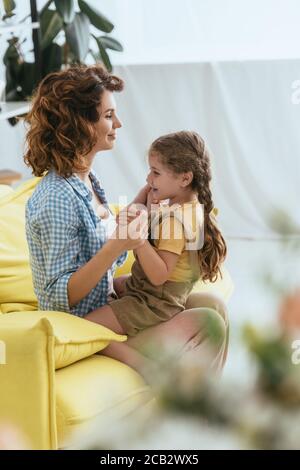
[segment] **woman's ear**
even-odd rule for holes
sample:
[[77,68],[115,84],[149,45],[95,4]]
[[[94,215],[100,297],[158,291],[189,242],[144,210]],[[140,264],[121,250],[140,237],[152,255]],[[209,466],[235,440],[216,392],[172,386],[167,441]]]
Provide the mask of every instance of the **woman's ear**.
[[193,172],[191,171],[187,172],[182,174],[182,187],[186,187],[190,185],[193,179]]

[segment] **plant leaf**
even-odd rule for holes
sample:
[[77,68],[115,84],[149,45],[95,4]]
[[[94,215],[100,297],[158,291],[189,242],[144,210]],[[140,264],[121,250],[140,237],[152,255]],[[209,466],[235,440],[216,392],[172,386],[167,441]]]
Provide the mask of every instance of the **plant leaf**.
[[19,82],[19,75],[21,68],[21,58],[17,47],[16,46],[18,43],[18,38],[14,37],[8,41],[9,45],[6,50],[3,59],[4,64],[6,67],[6,97],[9,92],[17,87]]
[[81,12],[75,14],[75,18],[73,22],[65,27],[66,40],[75,58],[81,62],[83,62],[88,52],[89,46],[90,32],[89,28],[90,24],[89,18],[83,13]]
[[93,25],[98,29],[104,32],[109,33],[113,30],[114,26],[109,20],[96,9],[91,7],[83,0],[78,0],[78,4],[81,11],[87,15],[92,25]]
[[121,52],[123,51],[123,47],[120,42],[110,37],[106,36],[101,36],[97,39],[100,40],[102,45],[105,49],[109,49]]
[[35,63],[23,62],[19,76],[19,85],[21,86],[23,93],[26,97],[31,97],[32,94],[34,89],[37,85],[37,72]]
[[54,0],[56,8],[57,11],[63,20],[64,24],[68,24],[72,22],[73,22],[75,16],[74,1],[72,0]]
[[15,65],[15,64],[10,63],[6,68],[5,79],[6,79],[5,96],[7,101],[8,99],[8,95],[12,90],[16,90],[16,89],[18,85],[18,76],[20,67],[19,64],[17,69]]
[[6,101],[17,101],[24,100],[32,96],[33,91],[37,84],[37,74],[36,67],[34,63],[23,62],[19,67],[18,75],[17,76],[17,80],[11,80],[9,67],[6,70],[6,78],[7,82],[6,87]]
[[7,19],[7,18],[11,18],[11,17],[15,16],[15,13],[7,13],[9,14],[5,14],[2,18],[3,21]]
[[43,76],[46,76],[48,73],[57,71],[61,69],[62,61],[62,47],[55,43],[53,43],[43,50],[42,57],[43,70],[42,71]]
[[6,93],[5,98],[7,102],[12,101],[23,101],[24,99],[24,95],[23,97],[22,93],[18,92],[16,88],[14,88],[7,92]]
[[93,58],[95,62],[99,62],[101,61],[101,57],[100,53],[95,51],[91,49],[89,49],[89,52]]
[[53,0],[48,0],[39,13],[39,17],[41,17],[51,4]]
[[108,55],[100,40],[94,36],[98,46],[100,55],[103,63],[108,71],[109,72],[113,71],[112,70],[112,66]]
[[6,14],[6,16],[12,16],[12,11],[16,8],[16,4],[14,0],[3,0],[4,9]]
[[42,40],[41,41],[41,48],[44,49],[51,44],[54,39],[63,27],[63,22],[61,17],[56,11],[52,10],[45,10],[40,17],[40,28]]
[[10,61],[16,61],[16,63],[19,59],[20,58],[18,50],[16,46],[18,42],[18,38],[14,37],[8,41],[9,44],[5,52],[3,57],[3,61],[4,65],[8,65]]

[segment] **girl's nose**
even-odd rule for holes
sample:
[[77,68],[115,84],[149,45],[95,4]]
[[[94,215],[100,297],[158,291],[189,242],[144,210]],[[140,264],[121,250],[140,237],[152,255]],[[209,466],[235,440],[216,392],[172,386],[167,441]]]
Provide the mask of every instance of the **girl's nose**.
[[151,185],[150,176],[149,174],[146,179],[146,182]]

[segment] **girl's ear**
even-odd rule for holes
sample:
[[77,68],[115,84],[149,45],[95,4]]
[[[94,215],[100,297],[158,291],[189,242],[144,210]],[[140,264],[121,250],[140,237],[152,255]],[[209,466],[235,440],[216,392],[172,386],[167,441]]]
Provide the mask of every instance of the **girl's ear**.
[[182,174],[182,187],[186,187],[190,185],[193,179],[193,172],[191,171],[187,172]]

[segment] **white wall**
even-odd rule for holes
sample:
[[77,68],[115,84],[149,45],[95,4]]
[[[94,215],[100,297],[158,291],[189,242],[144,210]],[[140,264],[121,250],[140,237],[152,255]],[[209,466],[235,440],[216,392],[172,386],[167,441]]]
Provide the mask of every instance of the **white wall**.
[[[299,25],[300,11],[300,4],[299,0],[147,0],[102,0],[99,6],[103,12],[111,16],[116,25],[115,34],[123,41],[125,48],[124,54],[116,57],[117,63],[165,63],[180,61],[266,59],[299,57],[300,31]],[[90,2],[97,5],[97,0]]]

